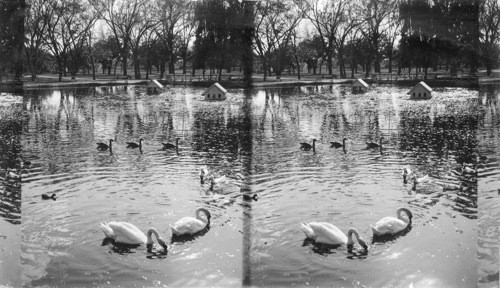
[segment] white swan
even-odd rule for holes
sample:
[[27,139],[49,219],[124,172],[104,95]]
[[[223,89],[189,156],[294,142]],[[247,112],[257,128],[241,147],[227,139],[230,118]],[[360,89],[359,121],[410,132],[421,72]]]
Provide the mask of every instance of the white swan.
[[469,167],[467,164],[463,163],[462,166],[462,175],[465,174],[474,174],[476,173],[476,169]]
[[[170,225],[173,236],[174,235],[194,234],[201,231],[207,227],[210,223],[211,216],[208,210],[202,208],[198,208],[195,212],[196,218],[192,217],[186,217],[182,218],[172,225]],[[200,213],[201,212],[205,213],[206,219],[201,218]]]
[[8,179],[21,179],[21,172],[17,173],[12,169],[11,168],[7,168],[5,176]]
[[166,253],[167,249],[167,245],[164,241],[160,236],[158,232],[155,228],[150,228],[147,233],[147,237],[141,230],[131,223],[125,222],[109,221],[111,222],[101,222],[100,225],[101,230],[103,231],[107,238],[113,239],[115,242],[119,243],[137,245],[141,244],[152,245],[154,242],[152,238],[152,234],[155,235],[158,242],[163,248]]
[[[391,216],[385,217],[378,221],[375,225],[376,226],[370,225],[374,236],[386,235],[387,234],[391,235],[402,231],[408,227],[411,223],[412,217],[412,213],[408,209],[404,208],[399,208],[397,211],[397,218]],[[403,218],[401,214],[404,211],[407,215],[408,219]]]
[[408,177],[412,174],[412,172],[410,168],[409,167],[405,167],[404,169],[403,167],[403,173],[402,171],[403,179],[403,180],[406,185]]
[[220,188],[222,188],[222,186],[228,184],[229,182],[226,176],[224,175],[220,177],[216,178],[215,179],[213,175],[211,175],[210,179],[210,183],[211,185],[209,189],[211,191],[213,191],[215,186],[217,186]]
[[419,177],[418,178],[416,174],[414,174],[412,178],[414,182],[413,182],[414,184],[412,190],[414,190],[415,192],[417,184],[422,183],[430,182],[429,181],[429,177],[427,173],[425,176]]
[[204,184],[204,180],[206,176],[207,177],[212,174],[212,172],[208,170],[209,169],[205,166],[203,166],[202,168],[201,166],[199,173],[200,179],[200,183],[203,184]]
[[306,237],[318,243],[328,244],[333,245],[347,245],[352,246],[354,242],[352,235],[355,234],[358,242],[367,252],[368,248],[366,243],[360,236],[357,230],[353,228],[349,229],[347,236],[338,228],[334,225],[329,223],[323,222],[310,222],[308,223],[301,223],[301,230],[305,233]]

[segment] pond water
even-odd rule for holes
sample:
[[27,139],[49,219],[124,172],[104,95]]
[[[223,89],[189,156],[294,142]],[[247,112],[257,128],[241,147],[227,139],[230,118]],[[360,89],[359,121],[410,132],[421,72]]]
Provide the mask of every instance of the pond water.
[[[375,86],[366,94],[352,95],[347,85],[231,90],[225,102],[208,102],[201,99],[202,88],[174,87],[161,94],[147,95],[144,87],[100,87],[96,88],[29,91],[5,108],[0,121],[3,168],[13,167],[20,156],[32,162],[22,172],[22,226],[20,206],[20,180],[5,179],[2,199],[1,278],[5,284],[15,286],[80,287],[181,286],[202,287],[277,286],[392,287],[491,287],[498,285],[499,169],[500,119],[499,86],[484,86],[479,89],[435,88],[432,100],[416,101],[408,99],[408,87]],[[99,227],[100,221],[127,221],[145,230],[154,226],[169,244],[168,255],[149,250],[143,245],[136,247],[117,245],[106,239]],[[345,232],[355,226],[369,245],[369,251],[320,245],[308,240],[300,229],[300,222],[329,221]],[[210,226],[202,235],[184,239],[172,239],[169,225],[185,216],[193,216],[197,207],[207,208],[213,217]],[[373,239],[370,226],[385,216],[395,216],[398,207],[406,207],[414,214],[411,227],[396,237]],[[200,184],[199,171],[203,166],[230,179],[229,183],[209,189],[209,184]],[[404,183],[401,172],[408,165],[418,176],[429,175],[429,182],[415,187]],[[96,142],[106,142],[114,138],[112,153],[97,150]],[[462,163],[477,164],[478,175],[462,173]],[[317,138],[315,151],[300,151],[300,142],[310,142]],[[162,142],[174,142],[177,137],[180,141],[178,150],[163,150]],[[346,149],[331,148],[329,143],[346,137]],[[137,141],[144,138],[142,150],[126,148],[128,141]],[[366,141],[379,141],[382,136],[382,149],[366,149]],[[56,200],[41,200],[42,193],[58,195]],[[243,194],[257,194],[258,201],[243,200]],[[6,264],[18,257],[20,266]]]

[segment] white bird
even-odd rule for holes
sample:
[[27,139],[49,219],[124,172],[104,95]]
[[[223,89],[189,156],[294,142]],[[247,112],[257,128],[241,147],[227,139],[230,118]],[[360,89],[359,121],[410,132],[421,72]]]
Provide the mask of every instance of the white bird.
[[466,165],[468,164],[463,163],[462,166],[462,174],[474,174],[476,173],[476,169],[472,168],[468,166]]
[[301,223],[301,230],[305,233],[306,237],[318,243],[328,244],[333,245],[345,245],[352,246],[354,242],[352,235],[355,234],[358,242],[367,252],[368,248],[366,243],[360,236],[357,230],[353,228],[349,229],[347,236],[338,228],[334,225],[329,223],[323,222],[310,222],[308,223]]
[[[173,236],[174,235],[194,234],[201,231],[207,227],[210,223],[211,216],[208,210],[202,208],[198,208],[195,212],[196,218],[192,217],[184,217],[177,221],[174,225],[170,225]],[[204,219],[200,216],[200,212],[204,212],[206,219]]]
[[143,233],[140,229],[131,223],[125,222],[109,221],[111,222],[101,222],[100,225],[101,230],[103,231],[107,238],[113,239],[115,242],[119,243],[137,245],[144,244],[148,245],[152,245],[154,242],[152,238],[152,234],[155,235],[158,242],[163,248],[166,253],[167,249],[167,245],[164,241],[160,236],[158,232],[155,228],[150,228],[147,233],[147,235]]
[[403,167],[403,173],[402,171],[403,179],[403,180],[406,185],[408,177],[412,174],[412,172],[410,168],[409,167],[405,167],[404,169]]
[[414,184],[412,190],[414,190],[415,192],[417,184],[429,182],[429,177],[427,173],[425,176],[419,177],[418,178],[416,174],[414,174],[412,178],[414,182],[413,182]]
[[5,176],[8,179],[21,179],[21,173],[16,173],[13,169],[9,168],[7,168]]
[[229,182],[226,176],[224,175],[220,177],[216,178],[215,179],[213,175],[211,175],[210,179],[210,183],[211,185],[209,190],[212,191],[213,191],[215,186],[217,186],[220,188],[222,188],[222,186],[228,184]]
[[[402,231],[408,227],[411,223],[412,217],[412,213],[408,209],[404,208],[399,208],[397,211],[397,218],[391,216],[385,217],[378,221],[375,225],[376,226],[370,225],[374,236],[379,236],[388,234],[390,235],[395,234]],[[401,214],[404,211],[407,215],[408,219],[403,218]]]
[[203,184],[204,184],[204,180],[206,176],[207,177],[212,174],[212,172],[208,170],[209,169],[205,166],[203,166],[202,168],[201,166],[199,173],[200,179],[200,183]]

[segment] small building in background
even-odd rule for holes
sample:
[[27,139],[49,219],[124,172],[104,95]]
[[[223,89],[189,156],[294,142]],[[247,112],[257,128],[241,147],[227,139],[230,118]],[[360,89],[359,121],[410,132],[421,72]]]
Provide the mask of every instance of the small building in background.
[[147,86],[147,92],[150,93],[156,93],[164,89],[164,86],[156,80],[153,80],[149,82]]
[[410,99],[429,99],[433,96],[431,94],[432,90],[424,81],[420,82],[409,91],[408,94],[410,94]]
[[363,93],[367,92],[369,86],[363,79],[359,78],[355,80],[352,85],[352,93]]
[[226,98],[227,90],[218,83],[215,83],[207,89],[203,94],[203,95],[205,98],[205,100],[225,100]]

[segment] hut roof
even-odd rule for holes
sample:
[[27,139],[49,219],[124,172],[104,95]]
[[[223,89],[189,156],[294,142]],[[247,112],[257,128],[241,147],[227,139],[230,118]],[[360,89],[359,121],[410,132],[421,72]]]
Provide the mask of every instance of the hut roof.
[[422,81],[420,82],[411,89],[407,94],[411,94],[413,91],[415,89],[420,86],[424,87],[424,88],[430,92],[433,91],[432,88],[431,88],[424,82]]
[[147,86],[148,87],[164,88],[163,87],[163,85],[156,80],[153,80],[149,82]]
[[353,84],[359,83],[363,86],[367,88],[368,87],[370,86],[363,80],[364,79],[359,78],[355,80]]
[[208,91],[213,87],[215,86],[216,87],[220,90],[225,93],[227,93],[227,90],[222,86],[218,83],[215,83],[212,85],[207,89],[205,91],[203,94],[204,94]]

